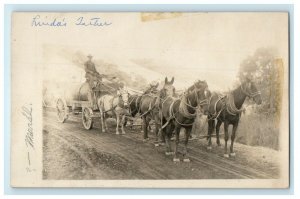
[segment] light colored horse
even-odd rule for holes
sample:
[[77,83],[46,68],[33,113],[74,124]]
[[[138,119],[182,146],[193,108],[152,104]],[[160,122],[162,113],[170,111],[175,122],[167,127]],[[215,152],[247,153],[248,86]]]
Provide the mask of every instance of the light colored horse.
[[[128,109],[128,101],[129,95],[127,90],[123,90],[117,93],[119,94],[115,96],[107,94],[108,95],[104,95],[98,99],[98,106],[100,111],[102,132],[106,132],[104,131],[107,130],[106,122],[104,121],[107,116],[116,117],[116,134],[119,134],[119,125],[120,125],[122,130],[122,134],[125,134],[124,126],[123,124],[125,120],[125,115],[129,114]],[[122,116],[121,124],[120,124],[120,118]]]

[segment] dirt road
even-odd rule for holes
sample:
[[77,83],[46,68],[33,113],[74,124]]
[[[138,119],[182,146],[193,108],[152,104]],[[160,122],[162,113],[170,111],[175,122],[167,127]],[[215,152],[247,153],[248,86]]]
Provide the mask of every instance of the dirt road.
[[[263,179],[278,178],[279,173],[278,156],[278,152],[273,150],[260,147],[254,147],[238,144],[235,145],[236,157],[227,159],[223,157],[223,142],[221,148],[214,145],[211,151],[206,151],[206,140],[202,139],[191,140],[189,144],[190,163],[180,162],[175,164],[172,160],[172,156],[165,156],[165,146],[154,147],[154,136],[150,132],[150,140],[146,142],[142,142],[142,135],[138,129],[132,129],[126,128],[126,135],[114,135],[115,129],[111,129],[109,133],[101,133],[97,120],[92,130],[85,130],[82,125],[80,117],[71,117],[63,124],[56,121],[55,113],[51,111],[44,111],[43,149],[43,178],[46,179],[237,179],[248,178]],[[181,143],[178,151],[182,151],[183,147]]]

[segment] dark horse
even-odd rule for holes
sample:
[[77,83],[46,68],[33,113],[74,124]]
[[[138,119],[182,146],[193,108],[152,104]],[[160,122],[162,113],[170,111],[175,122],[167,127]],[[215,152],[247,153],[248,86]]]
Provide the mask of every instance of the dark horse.
[[[129,114],[133,119],[139,111],[139,105],[141,97],[142,96],[138,95],[134,94],[135,95],[129,95],[129,100],[128,98],[129,104]],[[132,129],[133,127],[133,123],[132,119],[129,119],[129,120],[131,123],[130,128]],[[128,118],[126,118],[124,124],[125,127],[128,121]]]
[[[211,149],[211,136],[215,128],[216,128],[217,143],[220,147],[219,133],[220,127],[224,121],[225,144],[225,148],[224,157],[229,157],[227,150],[227,142],[229,138],[228,131],[229,125],[233,125],[231,137],[230,155],[235,156],[233,149],[233,145],[235,138],[237,129],[241,115],[241,112],[245,109],[241,108],[246,98],[247,97],[252,98],[258,106],[262,102],[260,93],[257,88],[254,82],[249,79],[247,79],[241,83],[241,85],[232,91],[226,96],[222,98],[217,94],[215,93],[212,94],[209,101],[208,129],[208,149]],[[215,127],[215,120],[215,119],[217,119],[217,123]]]
[[167,76],[165,79],[165,83],[162,89],[161,90],[156,92],[157,93],[151,92],[147,92],[143,95],[141,97],[139,105],[140,114],[143,120],[143,128],[144,136],[143,134],[144,141],[148,139],[148,131],[149,121],[154,120],[155,125],[155,129],[156,141],[158,141],[158,133],[161,126],[161,124],[160,107],[165,98],[170,96],[171,97],[175,96],[175,89],[173,85],[174,81],[174,76],[171,81],[168,81]]
[[190,135],[194,121],[197,115],[197,110],[204,112],[207,110],[208,100],[207,101],[208,86],[206,81],[201,81],[199,80],[190,87],[187,90],[179,99],[167,98],[162,104],[162,133],[166,141],[166,155],[170,155],[172,154],[170,146],[170,139],[175,129],[176,140],[175,145],[175,149],[173,161],[177,162],[181,160],[177,156],[180,130],[182,127],[186,129],[183,155],[184,157],[183,161],[188,162],[190,161],[187,155],[187,146]]

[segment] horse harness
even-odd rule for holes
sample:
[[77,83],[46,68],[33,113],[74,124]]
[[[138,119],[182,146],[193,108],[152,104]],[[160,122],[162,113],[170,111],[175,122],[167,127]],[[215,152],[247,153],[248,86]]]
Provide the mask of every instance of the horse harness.
[[[220,115],[222,111],[226,109],[227,113],[234,116],[239,115],[246,110],[242,107],[239,109],[237,108],[234,101],[234,97],[231,91],[230,93],[224,96],[220,96],[219,94],[219,99],[215,102],[214,107],[214,114],[211,114],[211,116],[208,120],[216,119]],[[253,98],[256,96],[261,94],[261,92],[259,91],[251,93],[246,91],[241,84],[241,91],[247,96],[251,98]],[[222,101],[225,100],[225,104],[223,101],[222,106],[223,107],[219,110],[221,111],[217,111],[217,105],[219,101]],[[210,106],[211,102],[212,97],[211,97],[209,103]]]
[[[155,104],[157,100],[159,97],[159,96],[151,94],[145,94],[141,96],[140,95],[140,99],[144,96],[149,96],[155,98],[150,103],[149,107],[147,111],[141,115],[139,116],[142,117],[147,114],[151,111],[156,107]],[[140,112],[140,107],[142,106],[139,106],[139,108],[138,112]],[[136,102],[136,106],[138,102],[137,103],[138,99]],[[159,112],[159,111],[160,110],[156,111]],[[141,104],[141,101],[140,102]]]
[[[199,101],[197,93],[197,89],[195,85],[193,90],[197,100],[197,106],[192,106],[190,100],[187,98],[186,94],[182,94],[184,95],[179,99],[174,99],[169,108],[169,114],[170,116],[167,121],[162,127],[162,129],[166,127],[173,118],[179,125],[184,126],[192,126],[194,122],[187,124],[186,124],[179,122],[175,115],[175,114],[179,112],[181,114],[185,117],[189,119],[193,119],[196,118],[197,114],[197,110],[199,110],[199,107],[202,105],[208,104],[208,103],[207,99],[206,99]],[[180,100],[179,108],[178,112],[174,113],[174,111],[173,107],[175,103],[175,102],[179,101]],[[195,113],[191,113],[188,111],[188,107],[189,107],[195,110]],[[164,103],[166,100],[165,98],[165,100]],[[162,105],[163,107],[163,104]]]
[[[212,120],[217,118],[225,108],[226,100],[225,102],[227,95],[222,95],[218,94],[218,99],[214,104],[214,113],[209,115],[208,118],[209,116],[208,120]],[[217,109],[217,105],[220,101],[222,103],[222,107],[218,112]],[[209,104],[208,102],[209,106],[212,102],[211,103],[212,99],[213,95],[212,95],[209,100]]]
[[[130,107],[134,100],[135,102],[135,109],[138,113],[140,110],[136,108],[139,107],[138,104],[138,102],[142,96],[137,96],[137,97],[132,99],[128,104],[129,104],[129,107]],[[131,108],[129,108],[129,112],[131,114],[133,111],[132,112]]]
[[[105,111],[102,112],[105,113],[106,113],[115,109],[118,105],[118,104],[114,106],[113,105],[113,101],[116,97],[120,97],[118,96],[113,96],[113,98],[109,100],[111,101],[109,101],[111,105],[111,108]],[[103,105],[103,100],[102,103]]]

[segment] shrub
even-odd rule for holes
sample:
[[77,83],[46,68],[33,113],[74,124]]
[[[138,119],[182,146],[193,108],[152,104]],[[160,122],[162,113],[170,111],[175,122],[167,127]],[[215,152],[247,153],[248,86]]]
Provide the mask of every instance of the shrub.
[[[274,116],[260,114],[252,113],[248,115],[242,115],[240,121],[236,135],[236,142],[252,146],[261,146],[270,148],[278,150],[279,148],[279,129],[276,120]],[[196,118],[195,122],[193,127],[192,134],[198,137],[199,136],[207,135],[207,128],[208,124],[207,123],[206,118],[202,117],[203,118]],[[224,133],[223,123],[220,129],[220,134]],[[230,124],[229,129],[229,136],[231,136],[232,127]]]

